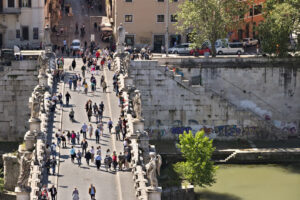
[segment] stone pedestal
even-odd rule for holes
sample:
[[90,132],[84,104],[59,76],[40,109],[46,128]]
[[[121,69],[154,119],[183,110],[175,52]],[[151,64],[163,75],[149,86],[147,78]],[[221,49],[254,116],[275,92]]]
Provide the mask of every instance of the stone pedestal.
[[130,85],[133,85],[133,79],[129,78],[131,77],[125,76],[124,79],[124,84],[126,88]]
[[162,187],[161,189],[161,187],[158,187],[154,189],[150,188],[147,190],[148,196],[148,200],[161,200]]
[[30,151],[34,149],[35,140],[35,136],[33,131],[27,131],[24,137],[25,146],[25,150]]
[[144,130],[144,120],[134,119],[133,122],[133,130],[134,134],[136,131],[143,132]]
[[25,190],[20,189],[22,188],[16,187],[15,190],[16,196],[16,200],[30,200],[30,192]]
[[5,154],[3,155],[4,169],[4,188],[8,190],[13,191],[15,187],[17,184],[18,177],[19,175],[20,165],[16,156],[12,154]]
[[39,132],[40,131],[40,127],[41,121],[39,118],[30,118],[29,121],[30,126],[30,130],[31,132],[35,131]]
[[43,86],[45,89],[48,85],[48,76],[45,74],[40,74],[38,77],[39,81],[39,85]]

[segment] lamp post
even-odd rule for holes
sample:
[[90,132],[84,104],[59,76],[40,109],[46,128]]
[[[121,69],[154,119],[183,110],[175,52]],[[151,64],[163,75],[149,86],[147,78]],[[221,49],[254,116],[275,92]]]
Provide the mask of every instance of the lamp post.
[[168,57],[169,40],[169,0],[166,0],[166,26],[165,41],[165,45],[166,57]]

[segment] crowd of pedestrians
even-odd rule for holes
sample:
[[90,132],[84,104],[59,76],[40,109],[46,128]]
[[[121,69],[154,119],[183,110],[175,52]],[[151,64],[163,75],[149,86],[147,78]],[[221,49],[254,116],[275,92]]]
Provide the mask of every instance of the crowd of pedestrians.
[[[69,149],[69,157],[72,163],[80,168],[84,165],[90,167],[94,166],[99,171],[108,172],[114,174],[118,172],[130,169],[131,156],[130,141],[126,136],[127,132],[127,122],[122,112],[120,116],[116,121],[105,116],[106,107],[103,101],[94,102],[89,98],[84,105],[76,105],[76,107],[82,107],[82,111],[76,115],[74,109],[74,104],[75,96],[82,95],[86,96],[106,95],[108,86],[106,78],[102,72],[105,68],[112,71],[112,63],[111,52],[105,49],[94,54],[88,53],[82,56],[82,60],[81,73],[64,73],[63,71],[58,72],[58,76],[57,80],[64,80],[67,84],[68,88],[64,94],[60,93],[54,94],[49,99],[52,105],[50,109],[54,112],[58,104],[62,108],[69,110],[69,115],[72,123],[77,123],[83,119],[85,119],[78,130],[58,130],[54,135],[56,140],[46,147],[49,151],[49,158],[46,163],[47,171],[48,175],[56,175],[56,168],[57,164],[56,157],[57,153],[55,148]],[[120,152],[113,151],[109,148],[102,145],[105,140],[115,134],[115,140],[123,142],[123,148]],[[124,103],[124,99],[122,97],[122,93],[119,89],[118,79],[119,73],[114,73],[112,81],[112,88],[119,100],[119,106],[122,107]],[[73,59],[69,69],[71,72],[75,71],[78,66],[78,59]],[[55,199],[57,191],[52,188],[41,190],[45,193],[51,193],[51,198]],[[91,199],[95,198],[96,190],[95,186],[91,185],[88,191]],[[72,194],[73,200],[79,199],[79,191],[76,187]],[[64,65],[64,59],[59,57],[59,64]],[[84,116],[84,109],[86,114],[86,119]]]

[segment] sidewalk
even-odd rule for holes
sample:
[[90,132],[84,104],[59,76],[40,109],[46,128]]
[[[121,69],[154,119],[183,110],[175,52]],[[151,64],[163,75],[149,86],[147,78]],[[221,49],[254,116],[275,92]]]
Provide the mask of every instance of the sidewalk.
[[[79,191],[80,199],[89,200],[88,188],[92,183],[96,188],[96,199],[117,200],[135,200],[135,191],[131,172],[105,172],[103,164],[98,172],[94,163],[90,163],[90,166],[87,165],[85,160],[83,157],[81,167],[78,167],[77,162],[72,163],[69,157],[70,144],[67,149],[60,148],[60,163],[58,179],[58,200],[71,199],[74,188],[75,186]],[[97,90],[94,94],[90,92],[86,95],[82,92],[70,91],[67,83],[65,86],[65,92],[69,92],[71,96],[70,107],[63,107],[62,128],[63,131],[68,130],[78,132],[84,122],[89,124],[85,110],[85,103],[90,99],[99,105],[102,100],[104,104],[104,136],[100,138],[100,144],[102,151],[102,164],[107,149],[109,148],[111,152],[116,151],[118,155],[120,151],[123,152],[123,146],[121,141],[115,141],[115,136],[108,133],[107,122],[110,116],[114,124],[116,124],[120,113],[120,109],[118,105],[118,100],[112,90],[112,80],[113,72],[109,71],[106,68],[100,75],[96,75],[97,83]],[[102,93],[102,88],[99,87],[100,78],[103,73],[108,84],[108,93]],[[69,119],[68,113],[72,107],[74,109],[76,122],[72,123]],[[96,145],[94,133],[92,138],[87,140],[89,145],[88,150],[93,145],[95,149],[99,144]],[[81,59],[76,59],[77,67],[75,73],[81,73],[80,69],[82,65]],[[65,59],[65,70],[67,70],[73,59]],[[74,72],[67,71],[67,75],[65,79],[66,82],[69,76],[74,74]],[[95,131],[96,126],[94,117],[92,117],[92,125]],[[90,84],[90,74],[87,74],[86,80]],[[76,153],[79,148],[81,151],[80,145],[75,145]],[[61,110],[57,109],[57,113]],[[56,118],[55,121],[60,120]]]

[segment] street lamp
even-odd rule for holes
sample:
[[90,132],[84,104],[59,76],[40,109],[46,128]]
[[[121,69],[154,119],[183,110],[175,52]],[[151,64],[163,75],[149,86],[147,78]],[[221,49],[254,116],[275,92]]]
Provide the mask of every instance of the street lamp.
[[165,46],[166,53],[166,57],[168,57],[168,56],[169,40],[168,42],[169,38],[169,0],[166,0],[166,27],[165,42],[166,45]]

